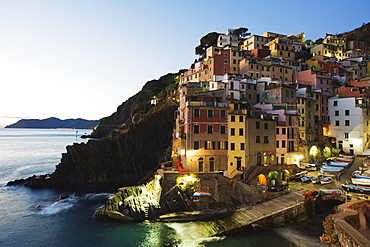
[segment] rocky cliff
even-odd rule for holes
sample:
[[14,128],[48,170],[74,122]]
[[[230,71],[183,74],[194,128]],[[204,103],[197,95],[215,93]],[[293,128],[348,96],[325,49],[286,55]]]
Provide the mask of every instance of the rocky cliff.
[[[172,95],[169,91],[176,87],[175,74],[169,74],[156,81],[148,82],[145,90],[132,97],[118,108],[116,113],[105,119],[102,123],[110,127],[105,128],[100,126],[95,134],[109,136],[98,140],[90,140],[85,144],[76,144],[67,147],[67,153],[62,154],[61,162],[56,166],[56,170],[51,174],[41,175],[9,182],[8,185],[21,184],[32,187],[82,186],[119,186],[134,185],[144,177],[153,173],[161,162],[170,159],[172,140],[172,134],[174,122],[174,114],[178,106]],[[150,100],[154,95],[162,101],[155,106],[150,105]],[[112,123],[121,123],[111,128]]]
[[170,73],[161,77],[158,79],[149,81],[143,86],[142,90],[121,104],[111,116],[103,118],[100,122],[98,126],[90,136],[94,138],[101,138],[109,136],[114,136],[118,133],[120,133],[126,129],[132,124],[138,123],[142,117],[156,109],[150,104],[150,100],[155,96],[162,101],[166,101],[174,92],[177,88],[177,84],[175,83],[175,79],[181,71],[177,73]]

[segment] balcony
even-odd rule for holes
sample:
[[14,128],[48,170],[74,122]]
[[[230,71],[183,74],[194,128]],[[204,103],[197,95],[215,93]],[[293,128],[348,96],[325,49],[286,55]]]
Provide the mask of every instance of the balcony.
[[210,102],[194,101],[187,101],[186,104],[186,106],[199,107],[228,107],[228,104],[223,102]]

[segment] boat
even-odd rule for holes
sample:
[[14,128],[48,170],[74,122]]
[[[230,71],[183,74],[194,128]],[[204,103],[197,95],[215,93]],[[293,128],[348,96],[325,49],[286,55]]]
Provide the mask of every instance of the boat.
[[320,171],[325,172],[341,172],[343,169],[343,167],[339,167],[327,166],[322,166],[320,170]]
[[343,158],[337,158],[333,160],[335,161],[333,162],[337,162],[350,163],[353,161],[351,160],[350,160]]
[[301,177],[301,181],[303,182],[307,182],[312,181],[310,180],[314,177],[310,175],[306,175],[306,176]]
[[297,173],[290,176],[290,181],[301,181],[301,177],[302,177],[307,175],[307,171],[303,171],[298,173]]
[[328,189],[320,189],[319,191],[319,195],[340,195],[342,194],[342,190]]
[[300,162],[300,167],[304,169],[306,169],[310,171],[311,170],[317,170],[317,162],[308,163],[302,162]]
[[352,159],[354,158],[354,155],[348,154],[339,154],[340,159],[341,158]]
[[329,163],[328,162],[327,166],[340,167],[347,167],[348,165],[348,163],[344,162],[337,162],[333,161]]
[[354,178],[357,178],[370,179],[370,172],[368,171],[355,171],[350,175]]
[[338,176],[339,172],[326,172],[320,171],[319,170],[318,175],[321,175],[325,177],[333,177]]
[[341,185],[344,190],[349,191],[355,192],[357,193],[361,193],[370,194],[370,188],[363,187],[359,186],[343,184]]
[[193,196],[204,196],[211,197],[212,195],[210,193],[206,192],[195,192],[194,191]]
[[351,178],[352,184],[359,185],[361,185],[370,186],[370,179],[364,178]]
[[325,176],[321,175],[319,175],[315,177],[311,179],[311,180],[313,184],[320,183],[321,179]]
[[325,178],[321,179],[320,183],[322,184],[326,184],[330,183],[333,179],[333,177],[323,177]]

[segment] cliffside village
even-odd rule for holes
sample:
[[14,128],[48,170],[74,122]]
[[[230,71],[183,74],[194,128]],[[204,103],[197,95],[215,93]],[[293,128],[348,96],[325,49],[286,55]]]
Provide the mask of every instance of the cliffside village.
[[[267,166],[320,161],[341,151],[351,154],[360,154],[370,146],[369,88],[370,84],[370,49],[361,40],[350,40],[337,35],[329,35],[319,44],[305,41],[305,34],[289,35],[267,32],[242,39],[231,29],[224,34],[220,34],[215,45],[207,47],[203,55],[187,70],[179,76],[178,99],[180,106],[176,114],[172,156],[179,171],[196,172],[211,172],[222,171],[225,176],[245,180],[247,175],[258,166]],[[300,58],[306,51],[308,59]]]

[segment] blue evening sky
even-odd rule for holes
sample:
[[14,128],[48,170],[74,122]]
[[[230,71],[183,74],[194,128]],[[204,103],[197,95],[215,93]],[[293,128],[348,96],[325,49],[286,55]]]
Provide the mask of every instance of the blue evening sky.
[[112,114],[120,104],[139,91],[148,80],[156,79],[165,74],[189,67],[196,57],[193,52],[201,37],[211,31],[224,32],[229,28],[247,27],[252,34],[261,34],[266,31],[288,34],[298,34],[304,31],[307,39],[315,40],[329,33],[335,34],[352,30],[370,21],[370,1],[366,0],[274,1],[270,0],[260,1],[170,0],[138,0],[134,1],[92,0],[0,0],[0,126],[13,123],[22,118],[44,118],[48,117],[98,119]]

